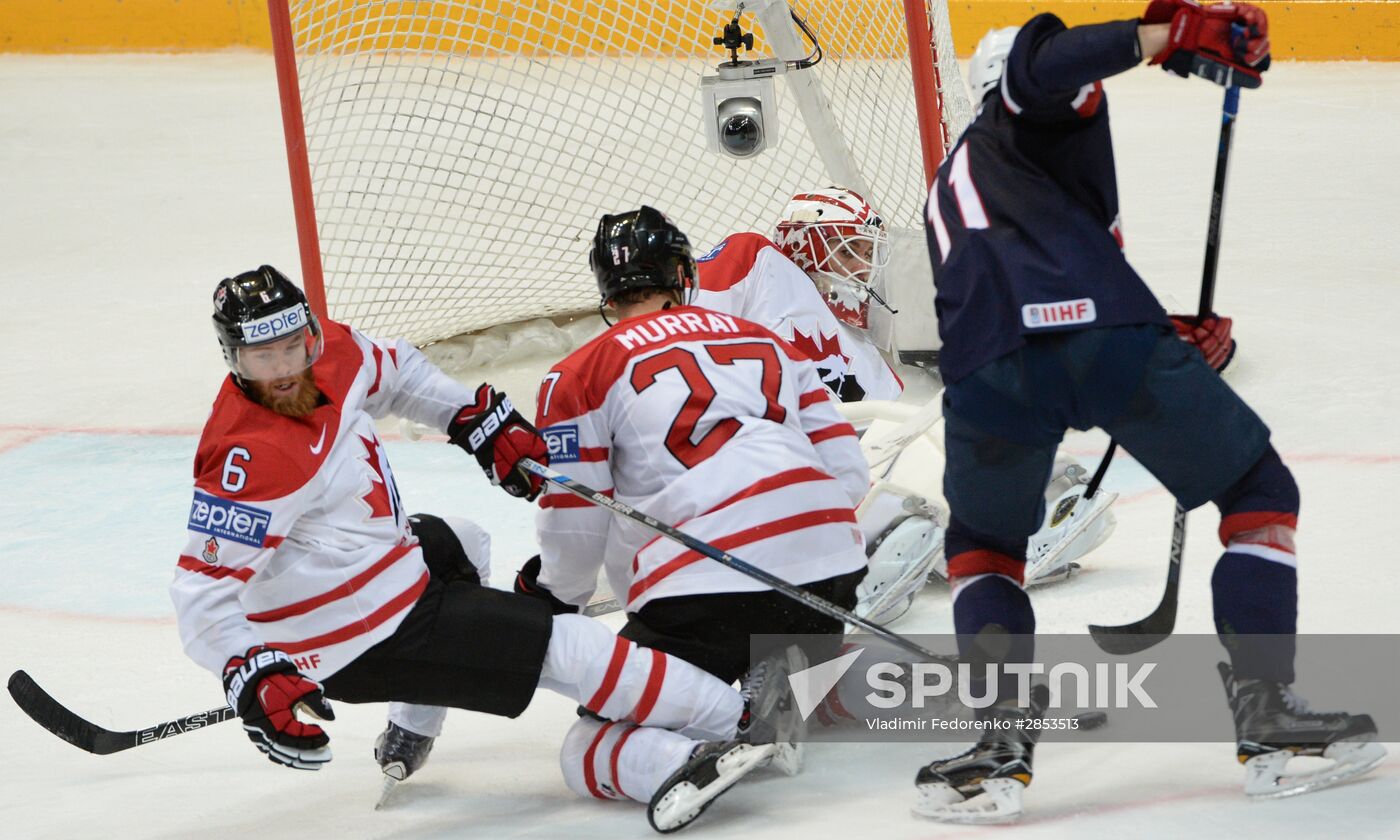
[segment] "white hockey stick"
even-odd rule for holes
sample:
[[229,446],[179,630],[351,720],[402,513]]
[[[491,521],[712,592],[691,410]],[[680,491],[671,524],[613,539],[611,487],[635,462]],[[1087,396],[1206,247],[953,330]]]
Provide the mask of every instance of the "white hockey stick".
[[[892,433],[872,444],[861,446],[871,467],[872,474],[881,467],[897,458],[914,440],[925,434],[942,419],[942,398],[944,390],[940,389],[927,403],[903,420]],[[858,422],[864,420],[887,419],[889,414],[873,410],[877,403],[842,403],[841,412],[848,420]]]

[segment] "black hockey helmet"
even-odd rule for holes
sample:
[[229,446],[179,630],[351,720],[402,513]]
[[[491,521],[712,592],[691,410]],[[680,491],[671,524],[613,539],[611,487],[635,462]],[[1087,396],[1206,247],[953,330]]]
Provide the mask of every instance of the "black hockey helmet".
[[[321,328],[302,291],[294,283],[272,266],[264,265],[256,269],[219,281],[213,296],[214,312],[212,318],[226,362],[236,378],[242,381],[279,378],[297,374],[309,367],[320,357],[323,345]],[[250,350],[279,341],[276,354],[270,347],[255,354]],[[294,334],[303,337],[300,343],[283,341]]]
[[[590,265],[595,275],[602,300],[605,304],[625,291],[647,288],[680,291],[682,304],[688,302],[697,284],[697,271],[688,239],[664,214],[648,205],[637,210],[615,215],[605,215],[601,218],[590,255]],[[677,279],[677,266],[681,267],[684,281]]]

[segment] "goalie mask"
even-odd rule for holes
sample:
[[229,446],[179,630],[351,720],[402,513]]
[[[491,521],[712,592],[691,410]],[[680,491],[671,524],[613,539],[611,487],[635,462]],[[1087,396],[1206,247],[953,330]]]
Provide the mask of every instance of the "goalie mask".
[[641,289],[653,289],[679,292],[681,304],[690,302],[697,286],[697,271],[688,239],[663,213],[644,205],[638,210],[616,215],[604,215],[599,222],[589,260],[596,279],[602,303],[606,304],[624,292]]
[[271,266],[266,266],[220,281],[215,290],[213,322],[228,366],[240,384],[253,381],[269,381],[299,375],[318,360],[323,346],[321,329],[302,291],[285,276]]
[[839,186],[796,194],[784,210],[775,232],[776,245],[781,252],[809,274],[838,320],[863,330],[870,327],[869,310],[871,296],[884,305],[872,287],[889,261],[890,252],[888,235],[883,221],[859,194]]

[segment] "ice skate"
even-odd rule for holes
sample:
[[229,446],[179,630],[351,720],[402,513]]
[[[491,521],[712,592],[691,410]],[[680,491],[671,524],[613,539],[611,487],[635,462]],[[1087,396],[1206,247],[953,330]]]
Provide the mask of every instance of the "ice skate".
[[[1374,740],[1378,730],[1369,715],[1340,712],[1314,712],[1285,684],[1263,680],[1234,678],[1230,665],[1218,664],[1235,721],[1238,760],[1246,767],[1245,793],[1252,798],[1281,798],[1323,789],[1370,771],[1386,757],[1386,749]],[[1309,770],[1286,771],[1290,760],[1296,756],[1330,761],[1327,765]]]
[[1022,793],[1032,780],[1032,758],[1037,730],[1017,729],[1018,722],[1040,717],[1048,700],[1048,690],[1038,685],[1033,695],[1031,710],[993,708],[988,714],[988,725],[979,741],[970,750],[952,757],[935,761],[920,769],[916,777],[918,796],[912,810],[916,815],[944,822],[967,824],[999,824],[1017,821],[1022,813]]
[[661,785],[648,804],[648,821],[657,832],[666,833],[677,831],[696,819],[712,802],[750,772],[768,762],[776,748],[774,744],[754,744],[741,740],[705,742],[698,745],[687,762]]
[[385,805],[397,784],[405,780],[424,765],[433,746],[434,738],[414,733],[391,722],[375,741],[374,756],[385,776],[380,798],[375,807],[377,811]]
[[808,666],[807,658],[799,646],[793,645],[772,654],[749,671],[742,680],[740,689],[745,699],[746,705],[740,724],[740,738],[755,744],[773,744],[770,766],[789,776],[796,776],[802,768],[805,751],[804,743],[805,725],[796,707],[788,677],[792,674],[805,670]]

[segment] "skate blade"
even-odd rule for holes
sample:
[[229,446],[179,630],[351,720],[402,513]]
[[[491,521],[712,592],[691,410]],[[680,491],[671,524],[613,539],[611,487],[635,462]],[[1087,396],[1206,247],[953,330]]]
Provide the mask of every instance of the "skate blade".
[[668,833],[678,830],[693,821],[718,797],[753,770],[769,762],[775,749],[775,744],[745,745],[736,747],[716,762],[718,777],[702,789],[688,781],[677,784],[649,807],[649,820],[653,828],[660,833]]
[[400,780],[386,772],[383,780],[383,784],[379,798],[374,807],[375,810],[380,810],[387,804],[394,790],[398,784]]
[[1324,789],[1364,774],[1379,765],[1388,753],[1381,744],[1368,741],[1342,741],[1329,745],[1320,758],[1332,761],[1331,765],[1310,772],[1286,773],[1286,766],[1293,757],[1292,753],[1283,750],[1254,757],[1246,762],[1245,794],[1252,799],[1281,799]]
[[1022,792],[1025,786],[1015,779],[989,779],[982,782],[982,792],[968,799],[947,783],[933,783],[919,786],[919,798],[911,809],[916,816],[949,823],[977,825],[1003,824],[1018,821],[1022,815]]

